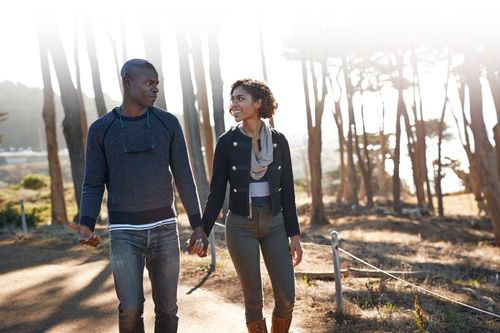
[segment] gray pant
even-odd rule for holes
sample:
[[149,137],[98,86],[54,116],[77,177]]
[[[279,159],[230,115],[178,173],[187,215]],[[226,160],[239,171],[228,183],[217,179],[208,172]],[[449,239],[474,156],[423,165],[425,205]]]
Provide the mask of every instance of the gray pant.
[[260,266],[260,255],[259,246],[262,251],[264,261],[270,277],[275,300],[274,315],[278,317],[287,319],[292,317],[295,295],[294,274],[282,212],[273,217],[271,207],[269,203],[252,206],[252,218],[239,215],[229,212],[226,221],[226,234],[227,246],[242,287],[245,303],[245,313],[247,322],[259,321],[263,319],[262,310],[263,305],[262,286]]

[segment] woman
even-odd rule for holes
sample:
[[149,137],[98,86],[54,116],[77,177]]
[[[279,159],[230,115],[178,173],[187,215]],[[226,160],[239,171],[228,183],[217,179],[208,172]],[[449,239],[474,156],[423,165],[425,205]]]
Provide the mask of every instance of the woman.
[[[275,307],[273,312],[271,332],[275,333],[288,332],[291,322],[295,296],[294,275],[293,267],[299,264],[302,258],[302,250],[300,244],[300,235],[295,204],[294,185],[289,145],[284,135],[266,125],[261,119],[271,118],[277,108],[277,104],[270,89],[262,82],[250,79],[237,80],[232,86],[230,111],[239,125],[230,129],[219,138],[216,146],[210,191],[203,216],[205,234],[208,236],[223,205],[228,180],[230,185],[229,212],[226,221],[226,234],[227,246],[244,294],[247,327],[249,332],[267,332],[266,323],[262,313],[263,301],[260,268],[260,250],[261,250],[272,284],[275,301]],[[196,249],[202,253],[203,249],[202,241],[194,243]]]

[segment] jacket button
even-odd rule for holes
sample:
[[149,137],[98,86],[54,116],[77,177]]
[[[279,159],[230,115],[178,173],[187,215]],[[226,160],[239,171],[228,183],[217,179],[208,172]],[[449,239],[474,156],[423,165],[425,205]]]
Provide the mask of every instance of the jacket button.
[[233,192],[237,192],[237,189],[235,188],[233,188]]
[[279,191],[281,191],[282,190],[280,186]]
[[273,148],[276,148],[277,147],[277,143],[273,143]]
[[278,170],[282,170],[280,169],[282,168],[280,164],[278,167]]
[[235,171],[237,170],[236,166],[232,166],[232,170]]
[[233,142],[233,146],[235,147],[239,145],[238,144],[237,142]]

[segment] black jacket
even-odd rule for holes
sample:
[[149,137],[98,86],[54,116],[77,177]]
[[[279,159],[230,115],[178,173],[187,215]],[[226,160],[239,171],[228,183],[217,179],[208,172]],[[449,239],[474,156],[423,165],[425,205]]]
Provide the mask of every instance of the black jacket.
[[[223,205],[227,182],[230,184],[229,209],[234,213],[244,216],[249,216],[249,187],[252,143],[251,138],[245,135],[236,127],[232,128],[219,137],[215,151],[212,180],[210,186],[210,192],[205,207],[202,220],[203,220],[205,233],[209,234]],[[300,234],[296,210],[292,167],[289,146],[284,135],[272,128],[273,154],[273,161],[267,168],[268,181],[270,189],[272,210],[275,217],[282,210],[288,237]]]

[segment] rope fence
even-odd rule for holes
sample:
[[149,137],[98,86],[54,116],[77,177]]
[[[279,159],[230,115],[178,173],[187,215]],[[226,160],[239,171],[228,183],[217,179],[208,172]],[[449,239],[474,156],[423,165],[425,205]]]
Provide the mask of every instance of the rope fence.
[[[339,245],[338,234],[335,230],[331,232],[332,242],[332,246],[334,261],[339,261],[339,259],[335,259],[338,255],[339,251],[369,267],[399,281],[419,290],[434,296],[445,300],[468,308],[476,311],[496,317],[496,318],[500,318],[500,315],[495,313],[478,308],[462,302],[454,300],[448,297],[426,289],[422,287],[407,281],[377,267],[363,260],[352,254],[346,250],[342,249]],[[340,280],[340,269],[335,267],[336,266],[334,263],[335,281]],[[341,294],[342,293],[341,288],[337,290],[337,282],[336,285],[336,289],[337,299],[342,297]],[[339,313],[343,312],[343,301],[340,307],[338,302],[337,308],[337,312]],[[341,283],[338,284],[341,286]]]
[[[344,304],[342,296],[342,287],[341,278],[340,259],[339,252],[340,252],[365,265],[379,272],[419,290],[423,292],[458,305],[498,318],[500,318],[500,315],[453,299],[448,297],[426,289],[413,283],[407,281],[379,268],[352,254],[339,246],[339,235],[337,231],[330,232],[331,238],[333,258],[334,273],[334,277],[336,293],[336,299],[337,307],[336,311],[339,316],[343,316],[344,308]],[[211,249],[212,262],[211,266],[213,270],[215,270],[216,264],[216,258],[214,237],[213,230],[209,237]],[[215,225],[225,228],[225,224],[219,222],[215,222]]]

